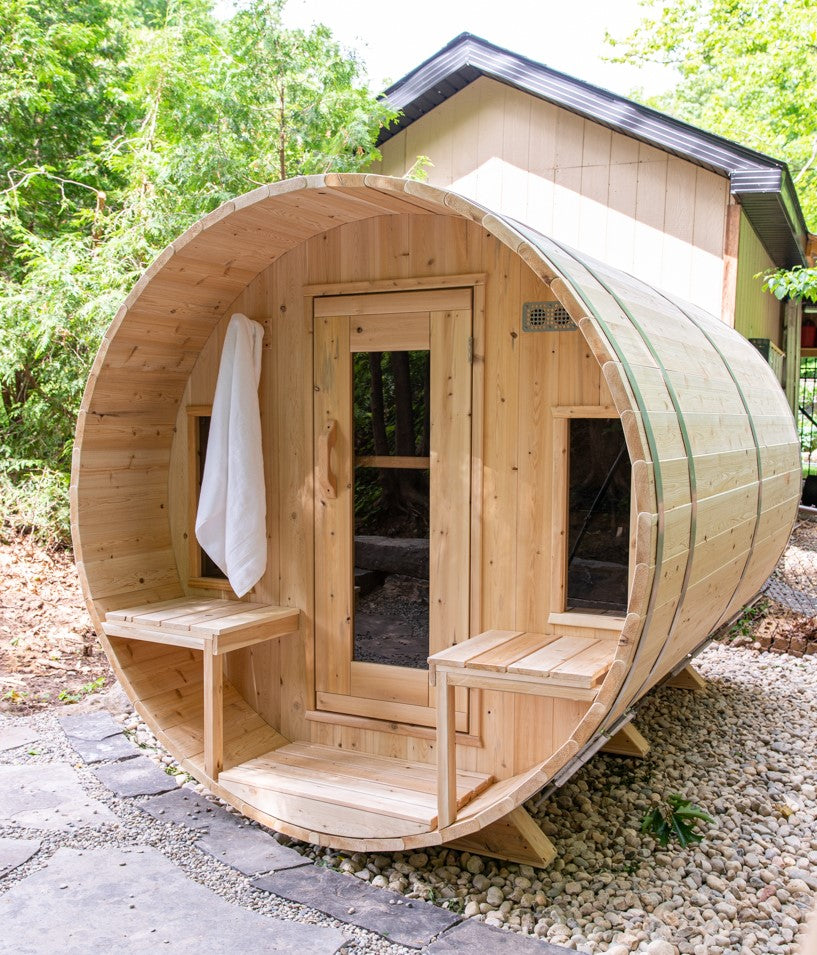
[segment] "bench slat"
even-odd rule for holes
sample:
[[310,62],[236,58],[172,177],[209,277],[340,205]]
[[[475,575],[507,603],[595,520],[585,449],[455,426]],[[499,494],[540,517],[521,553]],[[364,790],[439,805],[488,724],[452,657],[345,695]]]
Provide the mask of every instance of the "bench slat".
[[201,613],[227,602],[204,598],[194,600],[188,600],[186,604],[180,604],[170,608],[159,608],[152,611],[131,614],[126,620],[135,625],[142,625],[150,627],[161,627],[175,618],[183,617],[195,613]]
[[106,618],[108,621],[131,622],[134,617],[140,614],[165,610],[169,612],[174,609],[180,607],[186,610],[190,602],[190,598],[183,597],[166,601],[149,603],[133,607],[127,607],[115,610],[107,611]]
[[[217,623],[220,619],[236,616],[236,601],[220,601],[221,605],[169,618],[153,624],[160,627],[163,631],[174,632],[203,632],[197,625],[202,624],[210,633],[208,625],[212,622]],[[140,623],[144,621],[140,619],[134,622]]]
[[611,665],[615,652],[616,642],[611,640],[599,640],[597,644],[587,649],[552,671],[552,678],[556,678],[565,683],[574,683],[578,686],[592,687],[602,679]]
[[206,620],[191,626],[191,633],[204,633],[214,636],[224,636],[244,629],[293,617],[297,619],[299,611],[294,608],[268,607],[258,606],[254,608],[243,609],[219,619]]
[[557,640],[556,636],[529,632],[519,634],[511,640],[504,644],[482,653],[472,658],[468,664],[469,668],[502,672],[509,671],[512,665],[521,659],[529,657],[532,653]]
[[474,656],[504,644],[514,638],[522,635],[521,631],[499,630],[488,630],[476,636],[438,652],[428,658],[431,665],[442,664],[453,667],[461,667],[466,665]]
[[547,677],[558,667],[562,666],[583,651],[599,642],[592,638],[569,636],[561,636],[546,645],[513,663],[508,668],[508,672],[536,676]]

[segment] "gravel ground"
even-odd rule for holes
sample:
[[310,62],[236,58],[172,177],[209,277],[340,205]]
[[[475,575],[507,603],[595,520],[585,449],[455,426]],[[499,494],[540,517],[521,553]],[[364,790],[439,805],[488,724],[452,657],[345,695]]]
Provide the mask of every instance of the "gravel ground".
[[[348,855],[281,839],[313,859],[374,884],[397,890],[412,898],[429,899],[458,912],[587,953],[670,955],[753,955],[796,952],[795,940],[817,892],[817,782],[814,771],[817,716],[817,657],[774,656],[714,643],[698,659],[699,670],[711,682],[703,693],[663,688],[649,695],[634,721],[652,745],[645,760],[598,755],[550,799],[526,804],[560,851],[550,869],[538,870],[444,849],[402,854]],[[88,792],[107,804],[122,820],[122,825],[70,835],[36,833],[47,849],[13,874],[18,879],[39,866],[57,845],[144,844],[156,846],[193,878],[227,899],[268,914],[337,926],[336,921],[253,889],[246,878],[193,848],[196,836],[151,819],[128,800],[114,798],[86,768],[78,772]],[[658,847],[639,827],[647,807],[671,793],[680,793],[708,811],[716,821],[703,827],[704,843],[687,849]],[[53,715],[37,715],[27,720],[43,732],[37,755],[18,757],[17,761],[76,761]],[[174,766],[136,716],[123,717],[129,733],[161,762]],[[362,930],[342,926],[356,937],[350,952],[406,952]]]
[[[817,722],[817,657],[770,656],[714,643],[698,659],[699,670],[711,682],[703,693],[663,688],[649,695],[634,721],[652,745],[645,760],[598,755],[547,802],[527,804],[560,853],[548,870],[535,870],[442,849],[401,856],[352,856],[304,847],[308,856],[417,898],[431,898],[456,910],[587,953],[671,955],[756,955],[795,952],[795,940],[817,890],[817,792],[815,786],[815,726]],[[639,827],[652,801],[677,792],[707,810],[716,822],[703,828],[705,839],[698,847],[660,849]]]

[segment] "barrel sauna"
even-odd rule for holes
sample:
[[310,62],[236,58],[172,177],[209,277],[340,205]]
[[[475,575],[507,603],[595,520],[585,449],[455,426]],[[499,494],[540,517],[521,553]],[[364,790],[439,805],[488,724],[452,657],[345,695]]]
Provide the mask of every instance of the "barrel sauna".
[[[563,780],[626,722],[639,698],[674,671],[758,592],[785,547],[797,509],[801,466],[795,427],[781,387],[756,348],[714,317],[456,194],[415,182],[369,175],[325,175],[260,187],[209,214],[164,251],[135,286],[104,336],[79,413],[72,476],[72,522],[77,563],[89,612],[118,677],[145,722],[187,771],[245,814],[293,837],[347,850],[386,851],[449,843],[518,860],[545,863],[554,851],[521,804],[550,782]],[[227,323],[236,311],[264,326],[259,392],[266,506],[266,572],[240,601],[199,549],[193,529],[206,430]],[[400,367],[414,373],[411,450],[359,443],[370,419],[397,433],[399,408],[374,413],[372,394],[391,402]],[[412,490],[414,533],[374,527],[365,495],[404,485]]]

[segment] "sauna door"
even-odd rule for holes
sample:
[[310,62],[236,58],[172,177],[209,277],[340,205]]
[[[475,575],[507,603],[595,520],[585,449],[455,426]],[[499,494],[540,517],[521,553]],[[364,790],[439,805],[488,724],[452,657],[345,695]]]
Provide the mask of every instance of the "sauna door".
[[[472,350],[472,290],[467,288],[322,297],[314,299],[315,378],[314,409],[316,479],[315,624],[315,676],[317,709],[428,726],[436,724],[429,692],[426,656],[469,637]],[[464,693],[457,713],[459,728],[466,729]]]

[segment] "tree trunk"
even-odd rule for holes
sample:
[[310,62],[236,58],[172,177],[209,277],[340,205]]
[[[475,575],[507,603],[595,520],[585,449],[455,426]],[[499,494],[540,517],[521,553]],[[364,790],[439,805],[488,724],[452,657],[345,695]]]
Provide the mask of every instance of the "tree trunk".
[[[390,352],[390,363],[395,385],[395,406],[396,454],[402,456],[417,456],[417,451],[414,424],[414,411],[409,356],[409,352]],[[397,505],[406,515],[411,515],[412,522],[416,525],[418,510],[426,499],[425,493],[421,490],[418,472],[411,469],[401,469],[395,472],[398,496]]]
[[[373,442],[375,455],[389,455],[389,449],[386,429],[382,371],[382,352],[369,352],[368,356],[371,381],[370,404],[372,419]],[[384,503],[390,510],[395,499],[397,491],[393,470],[380,468],[378,472],[378,479],[384,494]]]
[[426,352],[424,360],[424,372],[423,383],[424,405],[423,430],[420,453],[423,456],[428,457],[430,454],[430,403],[431,399],[430,376],[430,352]]
[[282,181],[287,178],[286,163],[286,146],[285,85],[282,79],[279,91],[279,174]]
[[396,454],[400,456],[416,456],[416,447],[414,431],[412,393],[409,362],[409,354],[405,352],[391,352],[389,355],[391,368],[395,384],[395,399],[396,409],[395,413],[396,449]]

